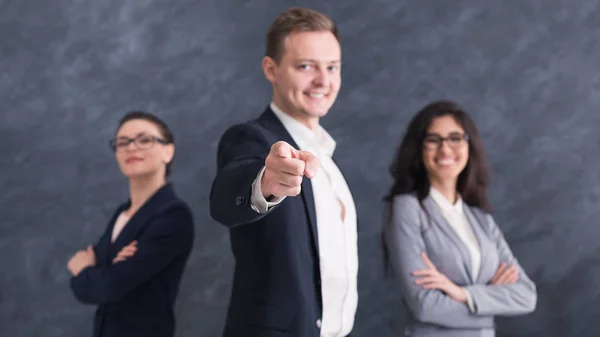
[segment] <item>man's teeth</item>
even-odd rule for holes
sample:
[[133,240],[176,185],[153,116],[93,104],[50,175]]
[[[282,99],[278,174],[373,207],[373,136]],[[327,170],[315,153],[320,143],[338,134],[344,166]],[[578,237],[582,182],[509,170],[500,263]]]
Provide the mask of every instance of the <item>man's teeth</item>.
[[320,99],[324,97],[324,94],[320,93],[310,93],[310,95],[309,93],[310,97]]

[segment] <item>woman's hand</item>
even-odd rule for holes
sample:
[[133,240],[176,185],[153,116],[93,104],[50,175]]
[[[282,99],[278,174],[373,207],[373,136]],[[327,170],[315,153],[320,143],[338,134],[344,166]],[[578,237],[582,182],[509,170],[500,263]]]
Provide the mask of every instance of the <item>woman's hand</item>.
[[134,240],[129,244],[121,249],[118,253],[117,255],[112,261],[113,264],[121,261],[125,261],[126,259],[131,257],[134,256],[137,250],[137,241]]
[[423,251],[420,256],[428,267],[428,269],[417,270],[412,273],[415,276],[420,277],[413,282],[417,285],[422,285],[424,289],[438,289],[445,293],[446,295],[459,302],[463,303],[467,303],[467,296],[463,288],[458,286],[452,282],[444,275],[438,271],[433,263],[429,259]]
[[500,265],[489,284],[492,285],[508,285],[513,284],[517,282],[519,277],[519,271],[516,264],[512,264],[511,266],[504,262],[500,264]]
[[70,258],[67,264],[67,267],[73,276],[78,276],[81,271],[86,268],[92,266],[96,266],[96,260],[95,253],[92,246],[88,245],[87,250],[82,250],[78,251],[75,255]]

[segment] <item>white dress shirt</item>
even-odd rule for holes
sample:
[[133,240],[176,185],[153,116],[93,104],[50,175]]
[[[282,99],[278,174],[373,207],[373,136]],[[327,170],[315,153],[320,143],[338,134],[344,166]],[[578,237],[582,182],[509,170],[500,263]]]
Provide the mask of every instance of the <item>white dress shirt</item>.
[[[351,193],[342,174],[332,158],[336,144],[332,137],[320,126],[313,131],[280,110],[275,104],[271,103],[271,108],[301,150],[308,151],[319,158],[321,167],[315,177],[311,179],[315,204],[318,233],[323,314],[322,319],[314,323],[321,329],[321,337],[340,337],[348,335],[352,330],[358,301],[357,286],[358,259],[357,250],[357,222],[355,206]],[[261,181],[264,171],[264,166],[253,183],[251,203],[254,210],[260,213],[265,213],[272,207],[282,201],[285,197],[269,202],[262,196]]]
[[[464,213],[463,202],[461,197],[457,194],[457,200],[455,204],[453,204],[439,191],[431,186],[430,191],[430,195],[440,208],[444,217],[466,247],[470,255],[471,261],[471,273],[474,279],[476,279],[479,273],[481,261],[481,250],[479,246],[478,240],[469,222]],[[467,289],[463,288],[467,296],[467,304],[471,312],[475,312],[476,310],[470,293]]]
[[114,243],[118,236],[121,232],[129,220],[131,218],[124,213],[126,212],[121,212],[117,219],[113,228],[111,240]]

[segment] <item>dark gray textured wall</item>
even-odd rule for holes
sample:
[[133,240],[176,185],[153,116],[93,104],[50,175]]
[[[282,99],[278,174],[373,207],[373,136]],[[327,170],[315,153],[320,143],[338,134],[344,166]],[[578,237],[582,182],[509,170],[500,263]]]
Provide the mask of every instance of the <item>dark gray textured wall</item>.
[[127,187],[105,142],[112,136],[118,118],[130,108],[155,111],[174,128],[178,149],[173,180],[178,192],[191,204],[197,220],[197,238],[177,303],[178,336],[218,336],[223,325],[233,266],[226,230],[208,216],[208,193],[215,170],[215,155],[218,138],[229,125],[257,116],[270,100],[270,89],[260,70],[266,29],[275,15],[294,3],[325,11],[339,22],[343,41],[343,86],[337,103],[323,123],[338,141],[337,158],[354,190],[360,221],[360,301],[355,330],[357,336],[395,336],[402,310],[394,282],[383,277],[379,236],[382,219],[382,197],[391,181],[386,170],[408,120],[421,107],[433,99],[452,98],[465,106],[475,119],[485,140],[494,175],[491,197],[497,209],[496,218],[522,265],[538,285],[539,297],[537,312],[524,317],[499,320],[499,336],[599,336],[600,230],[600,176],[598,151],[600,114],[600,2],[591,0],[479,1],[342,1],[327,5],[317,1],[285,3],[280,1],[161,1],[1,0],[0,5],[0,215],[0,336],[87,336],[91,331],[93,308],[77,303],[69,291],[66,261],[72,253],[98,238],[115,206],[127,197]]

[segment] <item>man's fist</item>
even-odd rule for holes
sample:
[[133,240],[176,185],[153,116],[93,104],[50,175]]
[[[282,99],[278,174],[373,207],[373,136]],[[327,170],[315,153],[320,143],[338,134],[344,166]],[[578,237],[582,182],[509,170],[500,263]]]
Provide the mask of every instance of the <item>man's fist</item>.
[[304,174],[309,178],[313,178],[317,173],[320,167],[319,159],[308,151],[300,151],[295,149],[289,144],[283,141],[280,141],[272,145],[270,152],[265,161],[265,170],[261,182],[261,190],[264,198],[267,199],[271,196],[279,197],[290,196],[297,196],[301,191],[301,185]]

